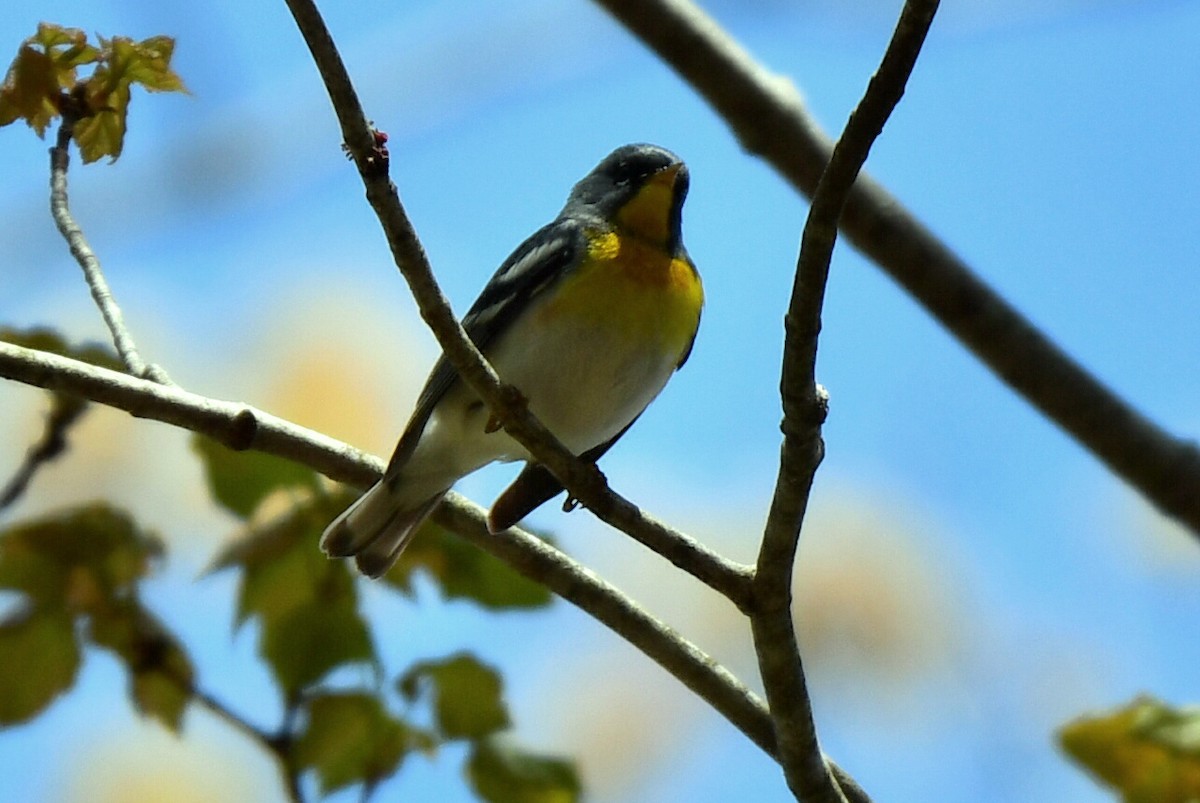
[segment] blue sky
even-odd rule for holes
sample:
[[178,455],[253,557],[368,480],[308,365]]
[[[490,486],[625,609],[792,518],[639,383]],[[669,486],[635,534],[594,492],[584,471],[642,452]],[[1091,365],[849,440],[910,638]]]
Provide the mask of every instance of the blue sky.
[[[842,245],[834,258],[818,369],[833,404],[797,592],[814,646],[814,694],[825,747],[881,800],[919,801],[948,786],[966,801],[1102,801],[1109,798],[1055,753],[1051,730],[1077,712],[1119,704],[1143,689],[1180,703],[1196,701],[1198,552],[1081,449],[988,374],[879,271]],[[752,556],[775,474],[782,317],[806,206],[767,167],[742,153],[726,127],[672,73],[590,4],[454,2],[329,4],[329,21],[374,122],[391,136],[393,175],[446,291],[460,311],[517,241],[555,215],[572,183],[617,144],[651,140],[677,151],[692,169],[684,238],[705,279],[708,303],[693,358],[605,464],[616,488],[741,560]],[[72,202],[148,355],[187,387],[223,398],[241,398],[386,453],[434,354],[344,157],[326,97],[283,5],[49,2],[15,4],[0,20],[0,45],[12,50],[43,18],[106,34],[173,34],[190,97],[134,97],[133,126],[122,161],[72,171]],[[902,103],[873,152],[867,167],[973,267],[1096,374],[1176,434],[1197,433],[1200,174],[1193,148],[1200,137],[1200,7],[1186,2],[986,2],[946,3]],[[657,668],[564,604],[548,615],[487,617],[424,594],[416,607],[370,591],[366,603],[394,660],[470,647],[505,669],[522,739],[579,754],[598,800],[787,800],[777,772],[729,726],[675,689]],[[219,694],[270,722],[270,686],[252,668],[253,634],[229,638],[228,578],[192,579],[233,523],[207,507],[181,437],[159,426],[99,415],[68,465],[47,473],[13,517],[104,493],[124,500],[170,535],[179,555],[152,592]],[[898,3],[714,3],[707,7],[770,69],[791,78],[827,129],[840,128],[883,51]],[[82,285],[45,212],[46,143],[11,127],[0,132],[0,323],[55,323],[76,338],[103,334]],[[84,672],[79,690],[31,727],[0,734],[0,799],[82,800],[70,776],[113,732],[153,741],[128,715],[120,673],[98,658]],[[752,671],[735,619],[659,561],[586,517],[546,511],[536,521],[557,531],[566,548],[655,607],[740,672]],[[0,386],[0,404],[15,414],[0,426],[0,474],[16,463],[38,411],[38,394]],[[452,754],[410,767],[396,789],[417,799],[465,800]],[[234,765],[249,753],[202,716],[190,717],[188,745],[209,764]],[[465,481],[461,490],[485,502],[511,474],[501,467]],[[248,764],[246,795],[271,795],[270,767]],[[27,768],[48,755],[61,767],[45,774]]]

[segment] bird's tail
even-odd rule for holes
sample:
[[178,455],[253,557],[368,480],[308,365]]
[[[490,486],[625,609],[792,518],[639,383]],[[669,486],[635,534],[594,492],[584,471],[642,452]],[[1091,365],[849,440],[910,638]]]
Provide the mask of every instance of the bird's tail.
[[412,500],[397,487],[399,483],[389,483],[386,479],[378,483],[365,493],[326,528],[320,542],[322,550],[331,557],[354,557],[359,570],[368,577],[377,578],[388,572],[419,527],[449,490],[448,487],[428,497]]

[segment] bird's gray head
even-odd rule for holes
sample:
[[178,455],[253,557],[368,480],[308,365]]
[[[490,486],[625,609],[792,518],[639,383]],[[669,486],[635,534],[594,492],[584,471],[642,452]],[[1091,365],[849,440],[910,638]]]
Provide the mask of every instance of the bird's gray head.
[[627,212],[629,218],[637,220],[636,229],[644,222],[655,225],[646,228],[663,228],[668,245],[673,249],[679,245],[682,209],[689,185],[688,171],[681,159],[669,150],[651,144],[630,144],[616,149],[601,161],[586,177],[576,184],[564,209],[564,213],[588,211],[612,222]]

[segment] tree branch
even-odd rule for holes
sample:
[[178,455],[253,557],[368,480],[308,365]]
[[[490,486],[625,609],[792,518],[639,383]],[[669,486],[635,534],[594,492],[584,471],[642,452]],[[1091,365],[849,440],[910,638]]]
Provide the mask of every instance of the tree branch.
[[[384,462],[335,440],[239,403],[215,400],[64,357],[0,342],[0,376],[30,385],[73,394],[131,413],[135,416],[157,420],[206,435],[237,449],[253,449],[297,461],[331,478],[363,488],[379,479]],[[497,535],[487,535],[480,509],[452,493],[434,514],[435,519],[488,550],[526,576],[541,582],[636,646],[709,703],[769,754],[774,755],[774,738],[765,706],[723,667],[641,609],[626,596],[565,555],[516,527]]]
[[815,473],[825,451],[820,431],[828,410],[828,397],[816,381],[815,368],[824,297],[840,217],[851,188],[873,144],[901,97],[938,6],[938,0],[907,0],[879,68],[838,141],[817,186],[803,232],[794,285],[787,314],[781,385],[784,436],[777,482],[757,562],[755,604],[751,622],[756,651],[779,745],[781,762],[790,787],[799,800],[836,802],[844,799],[820,752],[792,616],[792,588],[796,549]]
[[341,125],[344,141],[358,168],[370,205],[379,218],[396,264],[408,284],[422,316],[460,377],[486,402],[508,433],[553,473],[571,495],[609,525],[621,530],[727,597],[744,610],[749,598],[749,569],[710,550],[693,539],[644,514],[636,505],[612,491],[597,466],[574,457],[530,412],[519,390],[503,383],[465,333],[436,282],[426,254],[387,174],[387,153],[371,129],[331,36],[312,0],[286,0],[318,68]]
[[[1078,441],[1164,513],[1180,521],[1200,537],[1200,451],[1194,443],[1175,438],[1133,408],[1070,357],[990,287],[879,184],[862,173],[850,193],[839,225],[849,240],[911,294],[946,329],[1009,386]],[[654,51],[715,108],[747,150],[762,157],[800,192],[811,196],[831,155],[830,141],[811,117],[790,82],[769,72],[690,0],[595,0]]]
[[29,448],[24,459],[16,472],[0,492],[0,512],[12,504],[23,494],[40,467],[60,456],[67,448],[67,433],[88,409],[88,405],[75,397],[53,394],[51,408],[47,416],[42,435],[36,443]]
[[67,186],[67,176],[70,158],[69,150],[75,119],[69,112],[64,112],[63,121],[59,129],[55,146],[50,149],[51,177],[50,205],[52,216],[71,253],[82,269],[93,298],[110,332],[118,354],[131,374],[165,384],[171,383],[165,372],[157,366],[145,363],[140,355],[104,275],[99,261],[69,209]]
[[612,585],[542,540],[517,528],[493,536],[487,529],[484,509],[453,493],[449,497],[451,504],[441,506],[434,515],[435,520],[500,559],[523,575],[540,583],[598,620],[647,655],[720,713],[766,753],[775,756],[775,740],[767,710],[763,702],[731,673],[676,632],[648,613]]
[[135,417],[155,420],[202,433],[236,450],[255,449],[296,461],[338,481],[364,486],[378,479],[382,469],[382,462],[346,444],[240,403],[210,399],[173,386],[167,386],[65,357],[0,341],[0,376],[33,386],[75,395],[128,412]]
[[192,685],[188,690],[196,703],[227,724],[264,748],[278,762],[282,785],[289,801],[293,803],[302,803],[304,797],[297,774],[292,770],[288,748],[276,737],[258,728],[209,693],[201,690]]
[[[302,803],[304,799],[297,774],[293,772],[289,752],[289,740],[270,733],[255,725],[210,693],[201,689],[190,674],[176,671],[168,664],[158,664],[155,669],[172,682],[194,703],[205,709],[212,715],[260,746],[277,760],[283,787],[291,803]],[[285,712],[284,733],[288,726]]]

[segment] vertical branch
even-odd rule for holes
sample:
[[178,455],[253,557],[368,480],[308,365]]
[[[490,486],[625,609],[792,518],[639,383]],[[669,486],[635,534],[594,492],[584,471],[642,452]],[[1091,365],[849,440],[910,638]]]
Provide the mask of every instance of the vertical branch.
[[144,362],[124,321],[122,313],[105,278],[99,261],[69,209],[67,186],[67,176],[70,158],[69,147],[73,132],[75,119],[70,112],[64,112],[63,121],[59,129],[55,146],[50,150],[51,164],[51,182],[50,205],[52,216],[60,233],[67,243],[71,253],[82,269],[93,298],[109,330],[119,356],[129,372],[133,375],[168,385],[170,380],[162,369]]
[[775,727],[781,760],[791,791],[802,801],[837,801],[844,798],[820,751],[791,612],[795,554],[815,472],[825,452],[820,430],[828,410],[828,397],[816,381],[815,366],[825,289],[840,216],[855,180],[874,142],[902,95],[938,6],[938,0],[907,0],[880,66],[843,132],[820,179],[805,224],[790,305],[785,318],[785,343],[781,385],[784,436],[777,483],[757,563],[754,608],[750,619],[760,668]]
[[[957,340],[1013,390],[1072,437],[1165,514],[1174,517],[1200,539],[1200,450],[1195,443],[1174,436],[1139,412],[1064,351],[983,280],[880,184],[863,174],[852,188],[839,226],[852,243],[902,287]],[[799,192],[812,196],[830,154],[831,142],[808,112],[791,82],[763,67],[692,0],[595,0],[664,60],[712,106],[746,150],[763,158]]]

